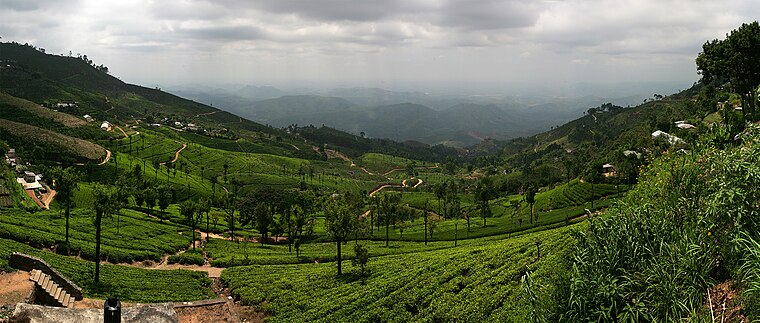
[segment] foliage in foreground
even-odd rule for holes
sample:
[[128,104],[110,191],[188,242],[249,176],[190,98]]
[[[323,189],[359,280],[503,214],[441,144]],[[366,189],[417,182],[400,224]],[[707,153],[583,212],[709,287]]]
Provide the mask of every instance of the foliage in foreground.
[[[757,240],[760,220],[756,203],[760,198],[760,152],[760,127],[752,124],[742,136],[743,145],[721,151],[707,145],[690,154],[672,153],[656,161],[643,173],[638,187],[605,218],[593,219],[588,230],[577,235],[567,317],[568,321],[676,321],[688,316],[698,315],[708,288],[717,282],[739,277],[741,272],[745,272],[751,286],[757,283],[759,263],[745,260],[753,255],[739,240],[747,237]],[[757,295],[756,288],[746,290]]]
[[366,266],[369,276],[362,276],[358,267],[351,272],[335,276],[335,263],[236,267],[225,269],[221,278],[230,288],[233,295],[247,305],[257,305],[271,315],[272,322],[373,322],[377,321],[392,322],[426,321],[493,322],[530,321],[533,316],[529,299],[523,294],[520,281],[528,269],[533,271],[534,289],[541,299],[544,309],[552,308],[554,302],[550,291],[557,289],[552,285],[565,270],[566,257],[573,240],[569,233],[574,226],[489,243],[485,245],[460,247],[443,250],[373,258]]

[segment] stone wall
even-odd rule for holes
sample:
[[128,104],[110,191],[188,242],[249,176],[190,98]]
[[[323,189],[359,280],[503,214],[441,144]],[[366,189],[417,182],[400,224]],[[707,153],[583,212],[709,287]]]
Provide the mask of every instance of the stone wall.
[[[80,309],[52,307],[20,303],[17,304],[11,321],[26,322],[55,322],[100,323],[104,322],[103,309]],[[164,323],[177,323],[178,319],[171,303],[162,303],[158,304],[152,304],[140,305],[132,307],[122,308],[121,319],[122,323],[139,322]]]
[[76,300],[82,300],[83,296],[82,289],[49,265],[43,260],[39,258],[21,253],[13,252],[9,259],[9,265],[14,268],[26,271],[30,271],[34,269],[40,270],[44,273],[50,275],[51,279],[72,296]]

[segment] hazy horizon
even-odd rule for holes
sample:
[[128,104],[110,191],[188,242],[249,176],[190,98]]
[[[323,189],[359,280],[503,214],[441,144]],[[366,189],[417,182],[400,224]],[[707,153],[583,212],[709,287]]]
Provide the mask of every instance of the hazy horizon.
[[589,94],[613,90],[616,84],[660,84],[667,88],[651,91],[662,92],[686,88],[698,79],[694,59],[706,40],[722,37],[737,26],[760,17],[760,7],[747,0],[715,2],[705,1],[545,1],[483,0],[463,2],[442,0],[398,1],[344,1],[340,0],[288,1],[136,1],[120,2],[66,0],[58,2],[9,0],[0,11],[0,34],[2,40],[34,44],[52,54],[87,54],[95,63],[108,66],[112,74],[127,82],[150,86],[174,86],[191,83],[219,86],[225,84],[271,85],[280,88],[312,87],[317,88],[368,87],[397,91],[446,92],[457,90],[462,94],[512,94],[551,91],[556,95],[578,91]]

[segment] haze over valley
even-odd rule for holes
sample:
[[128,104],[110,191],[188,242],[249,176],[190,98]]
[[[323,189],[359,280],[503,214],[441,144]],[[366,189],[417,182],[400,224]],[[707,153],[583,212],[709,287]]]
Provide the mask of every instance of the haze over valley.
[[169,0],[165,1],[4,0],[0,9],[0,322],[535,322],[760,322],[760,22],[760,8],[754,0],[699,1],[609,0],[395,0],[373,1],[337,0]]

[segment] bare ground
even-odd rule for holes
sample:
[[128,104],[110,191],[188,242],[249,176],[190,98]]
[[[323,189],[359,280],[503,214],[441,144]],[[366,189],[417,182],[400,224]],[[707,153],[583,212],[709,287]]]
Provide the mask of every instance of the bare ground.
[[11,273],[4,273],[0,274],[0,305],[9,304],[14,304],[25,301],[25,299],[30,293],[34,287],[34,283],[29,280],[30,274],[24,271],[18,271]]
[[711,310],[711,316],[714,317],[714,322],[749,322],[747,318],[743,315],[743,306],[739,300],[740,292],[734,285],[733,281],[727,280],[712,287],[708,292],[708,296],[705,302],[705,306]]

